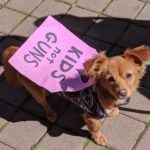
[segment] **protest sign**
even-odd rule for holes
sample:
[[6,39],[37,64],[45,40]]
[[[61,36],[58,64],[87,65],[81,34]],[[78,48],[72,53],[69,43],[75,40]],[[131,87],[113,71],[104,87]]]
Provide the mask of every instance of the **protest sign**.
[[23,75],[25,76],[40,86],[46,89],[51,92],[66,91],[78,91],[92,85],[93,81],[84,75],[84,70],[83,63],[87,60],[93,57],[97,54],[97,51],[82,41],[60,23],[53,18],[54,17],[49,16],[42,24],[28,39],[19,49],[9,60],[10,64]]

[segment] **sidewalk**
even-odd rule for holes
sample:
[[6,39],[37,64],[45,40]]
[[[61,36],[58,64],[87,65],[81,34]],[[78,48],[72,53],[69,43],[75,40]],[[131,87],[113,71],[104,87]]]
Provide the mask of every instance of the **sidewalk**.
[[[49,123],[46,119],[43,110],[22,87],[14,88],[6,82],[2,75],[0,77],[0,150],[54,150],[150,150],[150,66],[145,77],[142,81],[141,87],[132,96],[131,104],[121,108],[121,112],[119,116],[106,119],[102,128],[102,132],[108,137],[108,143],[107,147],[97,145],[88,138],[89,136],[87,129],[82,119],[82,110],[73,105],[69,102],[57,96],[53,96],[49,101],[55,109],[59,117],[56,123],[54,124]],[[0,0],[0,55],[3,49],[10,45],[16,45],[20,46],[34,31],[48,15],[52,15],[86,43],[98,50],[106,49],[109,56],[121,54],[125,48],[138,46],[142,44],[150,44],[150,0],[29,0]],[[3,70],[2,65],[0,67],[0,74]],[[0,56],[0,65],[1,63],[1,54]]]

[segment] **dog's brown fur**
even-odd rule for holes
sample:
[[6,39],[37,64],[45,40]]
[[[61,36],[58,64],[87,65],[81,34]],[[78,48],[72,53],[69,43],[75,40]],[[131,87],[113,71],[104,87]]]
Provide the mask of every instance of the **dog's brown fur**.
[[[119,114],[119,109],[113,105],[123,103],[124,99],[130,96],[133,90],[134,90],[138,87],[140,79],[142,78],[145,72],[145,68],[144,61],[150,60],[149,52],[149,48],[145,46],[141,46],[133,49],[127,49],[123,55],[109,58],[103,54],[99,54],[94,58],[84,63],[85,71],[90,77],[94,79],[96,83],[95,87],[98,96],[104,108],[111,111],[110,116],[115,116]],[[56,121],[57,116],[56,114],[47,102],[46,98],[48,94],[46,90],[40,87],[22,75],[13,68],[8,62],[9,58],[17,51],[18,47],[12,46],[6,49],[3,53],[3,62],[5,73],[6,79],[11,83],[15,85],[23,85],[26,89],[34,98],[39,104],[41,104],[45,111],[49,121],[53,122]],[[106,144],[106,137],[99,131],[104,119],[100,119],[94,118],[89,114],[86,111],[83,116],[86,123],[88,127],[89,131],[96,143],[104,145]],[[126,93],[122,93],[123,90]],[[123,94],[125,94],[123,98]]]

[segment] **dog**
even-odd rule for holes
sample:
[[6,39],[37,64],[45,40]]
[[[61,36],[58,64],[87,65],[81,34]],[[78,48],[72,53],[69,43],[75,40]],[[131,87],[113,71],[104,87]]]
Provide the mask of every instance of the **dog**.
[[[81,105],[81,107],[85,108],[85,112],[83,115],[84,120],[93,139],[97,144],[104,145],[108,142],[107,141],[106,137],[100,132],[100,128],[102,125],[105,118],[109,116],[115,116],[119,114],[119,110],[118,106],[125,103],[129,98],[134,90],[136,90],[141,80],[145,73],[146,67],[144,62],[150,60],[149,47],[144,45],[139,47],[131,49],[126,49],[122,55],[112,57],[108,57],[103,53],[98,54],[93,58],[87,61],[83,64],[84,66],[86,75],[91,78],[95,81],[93,86],[86,89],[77,93],[75,91],[73,98],[73,103],[79,98],[77,97],[82,95],[81,99],[84,97],[86,100],[86,105],[90,103],[90,106],[88,107],[83,106],[83,100],[79,100]],[[48,103],[46,99],[49,93],[48,91],[34,83],[22,75],[11,66],[8,62],[9,58],[14,55],[18,48],[19,47],[11,46],[6,48],[3,53],[2,60],[4,68],[4,73],[6,78],[8,82],[14,85],[21,85],[25,87],[25,88],[33,97],[43,108],[46,114],[49,121],[55,122],[57,118],[57,114],[55,112]],[[72,93],[65,93],[59,92],[58,94],[70,99],[72,99]],[[91,106],[91,102],[96,99],[96,103]],[[94,92],[94,96],[90,97]],[[101,111],[97,110],[101,108]],[[92,111],[89,109],[92,108]]]

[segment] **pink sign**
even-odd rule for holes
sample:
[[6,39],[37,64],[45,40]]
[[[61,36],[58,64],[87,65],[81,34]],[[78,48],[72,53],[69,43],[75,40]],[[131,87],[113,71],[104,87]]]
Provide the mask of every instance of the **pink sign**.
[[82,41],[66,28],[52,17],[50,15],[43,23],[29,38],[10,59],[9,62],[12,66],[22,74],[40,86],[46,89],[51,92],[66,91],[78,91],[92,85],[93,81],[84,75],[84,70],[83,63],[97,54],[96,50],[86,44]]

